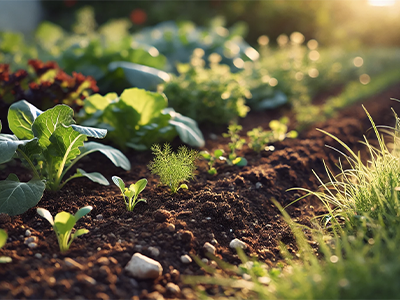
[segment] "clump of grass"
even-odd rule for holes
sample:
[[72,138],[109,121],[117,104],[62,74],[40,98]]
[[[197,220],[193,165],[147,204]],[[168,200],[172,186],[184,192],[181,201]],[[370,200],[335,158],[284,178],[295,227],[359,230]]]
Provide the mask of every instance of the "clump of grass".
[[194,172],[196,168],[195,162],[198,157],[197,151],[188,149],[187,147],[183,146],[179,148],[177,153],[173,152],[171,147],[168,143],[164,145],[163,150],[157,143],[151,147],[151,149],[154,155],[154,159],[148,166],[149,170],[154,174],[158,175],[162,184],[167,185],[170,189],[172,194],[175,194],[180,188],[188,189],[187,184],[180,184],[183,182],[194,178]]
[[[400,230],[399,223],[400,209],[398,193],[400,182],[400,144],[399,140],[400,120],[395,113],[396,123],[395,128],[375,125],[370,115],[366,111],[378,141],[378,147],[372,146],[365,137],[364,143],[371,156],[370,160],[366,163],[344,143],[329,133],[326,133],[340,143],[350,154],[345,156],[351,167],[345,169],[339,163],[340,173],[336,176],[327,168],[329,179],[328,183],[321,182],[322,191],[314,192],[303,189],[321,200],[329,211],[325,224],[331,222],[333,231],[329,233],[321,228],[313,231],[313,237],[319,244],[318,250],[314,250],[308,243],[302,228],[293,222],[278,202],[274,202],[291,228],[297,242],[298,250],[296,257],[292,256],[282,243],[281,248],[284,263],[278,268],[269,268],[267,273],[261,274],[254,271],[253,267],[245,269],[239,287],[237,277],[222,276],[218,274],[208,278],[204,282],[231,288],[236,287],[249,292],[244,298],[269,299],[396,299],[400,293],[400,287],[397,281],[400,275],[400,257],[397,252],[400,245]],[[386,145],[381,132],[391,133],[394,139],[392,146]],[[241,255],[244,264],[248,258]],[[200,278],[196,278],[195,282],[202,282]],[[244,284],[243,279],[247,279],[248,283]],[[259,271],[260,265],[254,265]],[[344,224],[339,219],[345,220]]]

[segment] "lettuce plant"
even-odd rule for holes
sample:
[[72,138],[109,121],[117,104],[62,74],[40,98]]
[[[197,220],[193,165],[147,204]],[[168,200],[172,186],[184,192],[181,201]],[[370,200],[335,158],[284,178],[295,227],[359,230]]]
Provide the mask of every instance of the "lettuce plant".
[[37,208],[37,213],[48,221],[53,226],[53,230],[55,231],[61,252],[63,253],[69,250],[69,248],[74,239],[80,236],[89,232],[90,231],[86,229],[82,229],[76,230],[72,235],[72,230],[78,220],[87,214],[92,210],[92,206],[85,206],[77,211],[75,215],[69,213],[64,211],[57,214],[53,221],[53,218],[49,211],[43,208]]
[[190,150],[183,146],[179,148],[177,153],[173,152],[171,147],[169,144],[165,144],[163,150],[157,143],[151,148],[155,157],[153,161],[148,166],[152,173],[158,175],[162,184],[167,185],[170,189],[171,193],[174,194],[181,188],[188,189],[188,186],[182,182],[186,181],[194,177],[194,171],[196,170],[195,161],[199,154],[194,150]]
[[183,142],[195,147],[200,147],[204,146],[204,138],[195,121],[176,112],[172,109],[167,107],[168,101],[165,95],[136,88],[127,89],[119,96],[115,93],[110,93],[104,96],[97,94],[90,96],[85,100],[83,109],[80,114],[81,124],[91,126],[103,128],[107,128],[108,132],[107,139],[124,151],[129,147],[138,150],[147,150],[152,144],[164,141],[170,141],[178,135]]
[[98,151],[105,155],[117,166],[130,170],[130,164],[128,160],[120,151],[108,146],[94,142],[85,142],[88,137],[103,138],[107,134],[107,130],[76,125],[73,119],[73,110],[65,105],[58,105],[51,109],[45,111],[41,111],[31,104],[23,100],[12,104],[8,113],[9,126],[14,135],[8,134],[0,134],[0,164],[8,161],[15,157],[20,159],[24,165],[30,168],[33,173],[33,179],[26,183],[20,183],[16,175],[12,174],[5,180],[0,182],[0,212],[12,215],[20,214],[37,204],[43,193],[44,189],[55,191],[60,189],[73,178],[86,177],[95,182],[105,185],[109,184],[106,178],[98,172],[87,173],[83,170],[79,169],[67,179],[62,181],[68,171],[83,157],[93,152]]
[[[3,247],[7,240],[8,236],[6,231],[2,229],[0,229],[0,250]],[[9,257],[4,256],[0,256],[0,263],[7,263],[12,261],[13,260]]]
[[52,107],[56,104],[67,104],[77,111],[82,107],[83,99],[93,92],[97,92],[98,88],[94,79],[88,75],[87,77],[73,71],[71,76],[66,73],[53,61],[44,62],[32,59],[28,61],[28,65],[33,71],[21,69],[13,73],[8,64],[0,64],[0,100],[9,105],[19,100],[26,100],[41,109],[46,109]]
[[143,178],[138,181],[134,184],[130,184],[129,188],[125,187],[125,183],[124,182],[121,178],[117,176],[113,176],[112,179],[114,183],[118,186],[121,191],[123,197],[128,211],[133,211],[133,210],[137,203],[142,202],[146,202],[146,199],[137,199],[139,194],[143,191],[147,184],[147,179]]

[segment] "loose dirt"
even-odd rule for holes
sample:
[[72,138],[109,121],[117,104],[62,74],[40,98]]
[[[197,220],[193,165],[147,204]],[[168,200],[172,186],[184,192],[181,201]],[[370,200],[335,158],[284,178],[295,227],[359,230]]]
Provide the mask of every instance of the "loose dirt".
[[[117,175],[129,184],[143,178],[148,178],[148,185],[141,195],[147,199],[147,204],[141,203],[131,212],[127,212],[118,188],[114,185],[101,186],[84,179],[75,180],[56,193],[46,192],[38,206],[48,209],[53,215],[62,210],[73,213],[85,205],[93,206],[92,213],[78,221],[76,228],[88,228],[90,232],[74,241],[66,254],[60,254],[56,237],[49,223],[39,216],[34,208],[19,216],[11,217],[0,214],[0,227],[8,232],[9,240],[0,251],[0,256],[10,256],[13,262],[0,265],[0,299],[7,299],[118,299],[152,299],[175,298],[189,299],[195,297],[192,288],[182,282],[182,275],[201,275],[205,272],[194,262],[187,264],[181,263],[181,256],[187,254],[205,258],[204,244],[208,242],[215,246],[217,256],[230,263],[239,264],[235,249],[229,247],[230,240],[237,238],[246,243],[249,247],[244,251],[273,267],[280,259],[279,240],[285,244],[290,252],[296,253],[295,242],[288,226],[270,199],[275,199],[284,206],[297,199],[303,193],[286,189],[300,187],[316,190],[319,184],[312,170],[326,180],[323,160],[334,170],[340,154],[324,146],[327,144],[342,149],[333,139],[315,130],[318,127],[337,136],[353,149],[362,149],[359,143],[370,126],[367,116],[359,103],[338,114],[335,118],[320,124],[300,134],[299,138],[276,143],[274,151],[262,152],[259,156],[246,146],[239,154],[248,159],[248,166],[240,168],[217,163],[218,174],[214,176],[208,175],[206,162],[199,162],[196,179],[188,183],[190,190],[181,190],[175,195],[171,195],[166,187],[160,186],[158,179],[148,171],[147,165],[152,158],[151,153],[131,152],[127,154],[132,164],[132,170],[127,172],[115,167],[100,155],[89,156],[77,166],[87,171],[99,171],[111,181],[111,176]],[[390,106],[400,113],[400,103],[389,101],[391,97],[400,98],[400,86],[395,86],[362,102],[377,124],[394,126],[394,118]],[[155,280],[140,280],[131,278],[124,269],[131,257],[137,251],[160,262],[163,268],[162,276]],[[313,217],[321,213],[323,209],[315,199],[307,198],[288,207],[287,211],[296,222],[311,226]],[[259,113],[251,113],[242,121],[244,138],[246,131],[259,126],[267,129],[269,121],[285,114],[284,110]],[[219,136],[215,140],[208,138],[211,130],[207,130],[205,150],[212,151],[218,148],[227,149],[228,139]],[[0,172],[0,179],[5,179],[10,171],[29,179],[18,165],[10,164]],[[25,244],[27,228],[37,239],[37,247],[31,249]],[[169,282],[179,286],[179,290],[173,291],[166,286]],[[79,264],[71,264],[68,258],[72,259]],[[159,250],[159,255],[151,246]]]

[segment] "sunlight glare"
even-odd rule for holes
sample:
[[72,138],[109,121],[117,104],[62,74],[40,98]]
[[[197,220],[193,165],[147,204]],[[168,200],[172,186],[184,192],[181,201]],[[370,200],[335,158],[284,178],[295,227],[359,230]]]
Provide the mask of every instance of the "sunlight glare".
[[368,0],[369,5],[374,6],[393,6],[395,4],[396,0]]

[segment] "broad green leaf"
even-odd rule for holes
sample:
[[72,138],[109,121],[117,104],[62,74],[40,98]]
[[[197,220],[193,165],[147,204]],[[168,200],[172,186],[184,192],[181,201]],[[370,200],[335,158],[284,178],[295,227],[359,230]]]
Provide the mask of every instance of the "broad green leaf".
[[123,195],[124,193],[125,188],[125,184],[124,182],[120,177],[116,176],[112,176],[112,180],[115,184],[116,185],[118,186],[122,193]]
[[47,21],[43,21],[38,27],[35,33],[35,38],[38,39],[39,43],[44,47],[49,50],[51,50],[51,48],[55,46],[58,41],[61,41],[64,36],[64,32],[62,28],[59,26]]
[[75,232],[72,237],[72,239],[74,239],[80,236],[88,233],[90,231],[86,229],[80,229],[76,231]]
[[74,216],[77,222],[81,217],[82,217],[89,213],[93,208],[92,206],[87,206],[80,208],[75,214]]
[[84,126],[76,125],[71,125],[70,127],[80,134],[83,134],[89,137],[92,137],[101,139],[105,137],[107,133],[107,130],[103,129],[96,128]]
[[111,92],[109,97],[106,96],[110,94],[108,94],[105,96],[103,96],[99,94],[95,94],[90,96],[85,99],[84,104],[84,111],[89,115],[94,113],[97,111],[103,111],[113,100],[117,98],[117,96],[115,93],[115,98],[111,98]]
[[65,105],[58,105],[44,112],[37,117],[32,126],[33,132],[35,137],[39,138],[39,145],[43,148],[47,148],[50,144],[50,138],[55,131],[63,125],[67,126],[76,123],[73,119],[73,109]]
[[202,147],[205,145],[205,141],[201,131],[198,127],[197,122],[190,118],[182,115],[176,112],[172,109],[168,107],[168,111],[172,118],[169,121],[170,124],[174,126],[180,137],[181,141],[193,147]]
[[43,193],[45,189],[45,184],[42,180],[34,179],[26,183],[17,182],[13,180],[8,180],[0,181],[0,213],[5,213],[11,216],[22,214],[30,208],[34,206],[39,202],[42,197]]
[[13,156],[17,150],[18,146],[25,145],[30,142],[34,140],[33,139],[29,140],[19,140],[16,136],[8,134],[0,134],[0,164],[4,163],[12,159]]
[[81,152],[81,156],[87,155],[93,152],[99,151],[112,161],[115,166],[120,167],[126,170],[130,170],[131,166],[130,162],[127,158],[121,151],[114,148],[110,146],[105,145],[95,142],[87,142],[84,146],[80,148]]
[[141,179],[134,184],[135,190],[135,194],[137,195],[141,193],[145,188],[147,184],[148,180],[144,178],[142,179]]
[[59,126],[53,133],[50,138],[51,144],[48,145],[48,151],[45,152],[45,155],[48,161],[52,161],[52,163],[56,168],[65,167],[57,165],[63,161],[67,164],[72,160],[76,158],[80,153],[79,147],[83,146],[86,139],[86,135],[79,133],[70,127]]
[[6,231],[2,229],[0,229],[0,250],[3,247],[7,240],[7,238],[8,236]]
[[134,88],[124,90],[120,97],[120,101],[124,102],[128,105],[132,107],[139,113],[140,117],[138,124],[141,125],[145,125],[149,123],[154,118],[160,115],[162,110],[167,107],[167,100],[165,95],[158,93],[150,92],[142,89]]
[[125,149],[127,141],[134,135],[137,130],[138,125],[140,118],[139,113],[132,107],[123,101],[119,101],[109,105],[103,112],[101,116],[98,121],[98,123],[105,123],[114,128],[114,131],[109,131],[107,138],[111,139],[121,149]]
[[74,216],[72,214],[63,211],[57,214],[54,219],[54,225],[57,230],[58,235],[59,234],[64,234],[71,231],[75,224],[76,224],[76,220]]
[[298,136],[298,135],[297,131],[291,130],[293,131],[288,132],[286,135],[286,137],[291,138],[297,138]]
[[86,177],[92,181],[103,185],[109,185],[109,183],[107,179],[101,174],[97,172],[88,173],[83,170],[78,168],[77,170],[77,174],[81,176],[76,176],[79,177]]
[[170,78],[169,74],[163,71],[150,67],[142,65],[129,62],[117,62],[119,61],[110,63],[108,67],[111,72],[118,68],[122,68],[124,72],[125,77],[129,83],[133,86],[144,89],[149,90],[156,90],[157,86],[162,83],[169,82]]
[[34,135],[32,129],[32,125],[35,120],[39,115],[43,113],[43,112],[25,100],[21,100],[11,105],[8,112],[8,117],[9,127],[14,134],[18,139],[23,140],[33,139]]
[[37,208],[37,213],[48,221],[52,226],[54,225],[54,221],[52,216],[48,210],[43,208]]
[[125,189],[124,194],[127,198],[132,199],[135,194],[134,185],[132,184],[129,189]]

